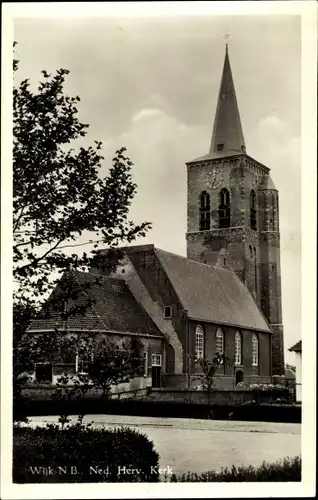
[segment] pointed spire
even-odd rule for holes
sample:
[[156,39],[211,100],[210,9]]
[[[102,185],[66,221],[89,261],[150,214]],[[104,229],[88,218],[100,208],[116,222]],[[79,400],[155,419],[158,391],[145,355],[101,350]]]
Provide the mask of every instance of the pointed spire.
[[235,91],[230,64],[228,50],[228,44],[226,44],[225,58],[224,63],[218,100],[209,155],[223,156],[237,154],[245,152],[245,145],[238,106]]

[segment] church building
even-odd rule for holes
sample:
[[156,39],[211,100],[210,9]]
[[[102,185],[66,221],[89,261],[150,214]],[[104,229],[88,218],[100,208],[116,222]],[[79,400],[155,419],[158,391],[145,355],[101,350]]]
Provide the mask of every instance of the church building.
[[[78,284],[97,275],[102,275],[100,289],[93,287],[90,291],[96,303],[81,317],[69,318],[63,328],[71,332],[94,332],[98,335],[109,335],[116,339],[137,338],[144,361],[144,376],[134,381],[134,388],[147,386],[184,389],[196,386],[195,374],[200,371],[199,358],[211,359],[218,353],[226,356],[218,369],[214,384],[220,388],[233,388],[239,383],[270,383],[272,375],[284,375],[284,352],[281,295],[279,215],[278,192],[270,176],[270,169],[249,156],[246,149],[228,53],[227,45],[209,153],[187,163],[187,258],[147,245],[121,247],[122,257],[115,271],[108,272],[103,268],[91,269],[89,273],[75,273]],[[27,331],[32,334],[62,329],[62,324],[57,316],[50,319],[34,320]],[[48,372],[50,378],[54,382],[54,365]]]

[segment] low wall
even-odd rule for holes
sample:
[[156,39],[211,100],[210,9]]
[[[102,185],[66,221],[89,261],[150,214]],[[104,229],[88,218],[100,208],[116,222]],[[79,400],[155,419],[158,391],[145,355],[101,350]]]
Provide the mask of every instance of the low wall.
[[[195,389],[182,389],[150,388],[151,378],[137,377],[126,384],[119,384],[113,388],[111,393],[113,397],[117,396],[121,398],[128,397],[146,398],[148,402],[179,403],[205,405],[207,404],[220,406],[225,405],[243,405],[254,402],[257,404],[266,403],[275,403],[279,399],[282,403],[288,392],[287,388],[285,392],[259,391],[254,391],[246,388],[230,389],[213,389],[209,396],[207,390],[202,390],[199,386]],[[31,384],[23,388],[22,396],[29,400],[51,400],[56,388],[53,384]],[[97,390],[93,388],[85,392],[84,399],[99,399],[101,396],[101,390]]]
[[220,405],[245,404],[253,400],[253,394],[251,391],[226,389],[222,390],[214,390],[208,395],[207,391],[188,389],[180,390],[152,389],[150,393],[147,397],[147,401],[171,403],[181,403],[205,405],[209,404],[216,405]]
[[[193,389],[202,388],[202,382],[200,377],[193,374],[189,375],[183,374],[164,374],[162,377],[162,387],[166,390],[180,389],[182,390],[190,388]],[[214,388],[224,390],[222,389],[235,390],[236,386],[235,377],[230,375],[216,375],[214,379]],[[244,376],[244,383],[248,385],[251,384],[269,384],[272,382],[270,377],[252,376]]]

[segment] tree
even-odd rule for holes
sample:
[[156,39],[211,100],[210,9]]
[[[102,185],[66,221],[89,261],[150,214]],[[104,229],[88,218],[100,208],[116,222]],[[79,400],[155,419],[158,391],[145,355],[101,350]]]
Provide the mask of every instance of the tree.
[[97,343],[92,348],[86,351],[88,359],[87,370],[88,376],[94,388],[101,391],[101,398],[107,400],[110,394],[111,388],[119,384],[128,382],[136,375],[140,373],[141,360],[137,357],[133,342],[129,341],[129,345],[119,345],[105,336]]
[[[146,222],[136,225],[128,219],[129,209],[137,188],[132,179],[132,162],[125,154],[125,147],[117,150],[108,173],[103,179],[100,174],[103,159],[101,142],[95,141],[95,145],[87,148],[80,145],[80,140],[86,136],[88,125],[81,123],[77,116],[80,98],[64,95],[64,85],[68,70],[60,69],[53,76],[42,70],[43,78],[35,91],[31,91],[29,79],[24,80],[13,89],[13,218],[14,302],[18,311],[38,307],[39,302],[54,288],[57,279],[63,271],[71,269],[85,269],[95,264],[100,257],[99,248],[109,248],[115,257],[119,243],[131,243],[136,237],[144,236],[151,223]],[[89,252],[68,253],[65,249],[80,247],[90,243],[93,249]],[[13,67],[16,75],[18,70],[18,60],[14,58]],[[75,146],[69,149],[71,142]]]
[[293,365],[286,363],[285,368],[291,370],[292,372],[296,372],[296,367]]
[[14,341],[13,346],[13,395],[15,400],[20,397],[22,388],[30,379],[30,373],[34,371],[35,363],[44,361],[52,363],[61,361],[61,359],[73,358],[75,361],[75,357],[77,338],[75,335],[65,335],[65,332],[57,331],[53,333],[51,332],[39,334],[26,334],[22,335],[21,339]]
[[21,340],[23,334],[26,330],[30,323],[32,319],[36,317],[37,311],[33,304],[26,302],[18,303],[14,304],[13,309],[13,341],[14,345]]
[[[57,380],[56,387],[52,394],[52,398],[64,403],[60,406],[60,422],[62,426],[69,421],[70,406],[66,402],[83,399],[88,390],[100,391],[100,396],[105,402],[109,399],[111,388],[121,383],[129,382],[134,376],[139,375],[142,364],[140,353],[136,352],[135,342],[132,340],[120,345],[105,335],[96,337],[93,333],[71,334],[58,330],[54,334],[50,333],[35,334],[31,335],[25,334],[16,346],[13,367],[13,391],[15,403],[17,405],[24,385],[30,380],[30,372],[33,372],[36,362],[63,363],[67,367]],[[77,362],[75,357],[80,363],[80,370]],[[82,421],[83,415],[78,417]]]
[[211,397],[214,385],[215,379],[215,375],[221,363],[226,361],[227,357],[218,353],[211,360],[204,358],[195,359],[195,362],[199,364],[201,368],[202,372],[197,374],[193,377],[200,380],[203,388],[207,390],[208,398],[208,402],[210,406],[211,402]]

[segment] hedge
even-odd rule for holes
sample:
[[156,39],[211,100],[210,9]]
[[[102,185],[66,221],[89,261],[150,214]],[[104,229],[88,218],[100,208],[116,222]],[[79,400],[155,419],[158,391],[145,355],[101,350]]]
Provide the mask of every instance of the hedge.
[[159,455],[154,449],[153,443],[145,435],[128,428],[105,429],[101,428],[91,428],[90,424],[85,426],[79,424],[66,426],[62,430],[60,425],[51,425],[33,428],[19,426],[14,426],[13,435],[13,483],[48,483],[71,482],[157,482],[160,478],[153,468],[159,465]]
[[298,456],[292,459],[288,457],[282,461],[278,461],[272,464],[263,462],[261,466],[257,468],[250,466],[244,466],[236,467],[233,465],[231,469],[227,468],[221,470],[221,472],[209,471],[199,475],[199,474],[189,472],[177,477],[174,473],[171,477],[171,482],[255,482],[292,482],[301,481],[301,458]]

